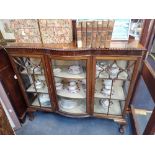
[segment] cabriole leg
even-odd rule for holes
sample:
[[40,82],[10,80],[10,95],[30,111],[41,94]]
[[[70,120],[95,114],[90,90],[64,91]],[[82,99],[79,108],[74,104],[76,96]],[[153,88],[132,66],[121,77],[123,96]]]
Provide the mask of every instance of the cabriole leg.
[[122,118],[123,119],[115,119],[114,121],[120,125],[119,128],[119,132],[122,134],[124,134],[125,130],[125,127],[127,124],[126,120]]
[[28,112],[28,116],[30,121],[33,121],[34,119],[34,113],[32,112]]
[[120,124],[119,131],[121,134],[124,134],[125,130],[125,125],[127,124]]

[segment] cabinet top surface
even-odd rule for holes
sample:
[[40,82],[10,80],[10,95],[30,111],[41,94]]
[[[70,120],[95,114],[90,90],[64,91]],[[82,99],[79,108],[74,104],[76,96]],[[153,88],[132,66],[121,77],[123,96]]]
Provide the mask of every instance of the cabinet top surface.
[[[75,50],[73,51],[78,50],[78,51],[83,50],[101,50],[103,49],[101,48],[78,48],[75,43],[76,42],[71,42],[73,43],[65,44],[45,44],[29,43],[10,43],[6,46],[4,47],[9,48],[24,48],[41,49],[62,50],[66,51],[69,50]],[[139,42],[135,40],[128,40],[130,41],[125,42],[127,41],[112,41],[110,45],[110,48],[106,49],[106,48],[102,50],[127,50],[127,49],[130,50],[147,50],[140,44],[139,43]]]

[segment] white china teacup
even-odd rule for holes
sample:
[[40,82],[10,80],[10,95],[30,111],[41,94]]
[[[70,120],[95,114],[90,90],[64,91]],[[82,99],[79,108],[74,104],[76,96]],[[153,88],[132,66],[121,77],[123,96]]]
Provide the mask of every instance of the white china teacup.
[[72,81],[68,84],[71,86],[76,86],[76,82],[74,81]]
[[111,85],[104,85],[104,88],[107,89],[111,89]]
[[102,94],[108,96],[110,95],[111,91],[112,90],[103,88],[101,91]]
[[70,66],[69,68],[69,72],[75,74],[79,74],[80,72],[80,66],[72,65],[74,66]]
[[38,80],[35,82],[35,85],[38,90],[39,89],[43,88],[44,87],[44,83],[42,81]]
[[104,108],[109,108],[107,107],[111,106],[111,102],[107,99],[102,99],[101,98],[100,103]]
[[71,86],[68,86],[69,91],[73,91],[77,89],[77,86],[75,85]]
[[63,89],[63,85],[60,85],[56,87],[56,90],[59,91]]
[[56,85],[56,90],[58,91],[62,90],[63,86],[64,85],[60,82],[58,82],[54,85]]
[[75,86],[68,86],[68,88],[69,92],[73,93],[77,93],[79,90],[77,86],[78,85],[73,85]]

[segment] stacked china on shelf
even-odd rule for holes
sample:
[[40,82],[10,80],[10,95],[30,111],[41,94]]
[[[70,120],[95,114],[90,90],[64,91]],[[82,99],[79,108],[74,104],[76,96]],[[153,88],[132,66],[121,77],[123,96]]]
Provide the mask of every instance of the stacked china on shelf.
[[86,112],[86,63],[82,60],[75,61],[73,60],[52,60],[52,65],[55,82],[55,84],[57,95],[59,110],[63,112],[71,113],[76,114],[85,114]]
[[123,112],[125,104],[126,98],[127,96],[132,74],[134,67],[135,62],[134,61],[116,60],[97,60],[96,65],[96,71],[94,99],[94,112],[96,113],[100,113],[108,115],[116,115],[121,116]]
[[48,91],[47,83],[46,82],[45,73],[43,68],[43,64],[41,58],[20,57],[19,57],[14,57],[14,61],[16,62],[18,72],[20,73],[20,76],[24,85],[24,89],[27,95],[28,101],[29,99],[30,106],[40,107],[45,108],[49,108],[51,107],[51,103]]

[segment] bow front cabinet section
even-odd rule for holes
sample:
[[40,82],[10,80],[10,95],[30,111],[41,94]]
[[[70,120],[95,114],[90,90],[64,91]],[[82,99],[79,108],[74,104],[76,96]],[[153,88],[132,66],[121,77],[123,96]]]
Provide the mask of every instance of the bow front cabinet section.
[[31,112],[39,110],[51,112],[55,112],[68,117],[94,117],[111,119],[120,124],[120,132],[124,132],[124,127],[127,123],[125,118],[135,84],[141,65],[142,60],[145,54],[145,49],[138,44],[120,43],[115,43],[108,49],[83,49],[77,48],[72,45],[49,45],[45,46],[32,44],[14,45],[8,45],[6,48],[12,65],[15,72],[24,97],[28,107],[27,111]]

